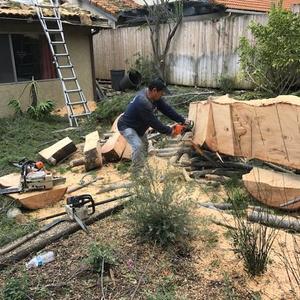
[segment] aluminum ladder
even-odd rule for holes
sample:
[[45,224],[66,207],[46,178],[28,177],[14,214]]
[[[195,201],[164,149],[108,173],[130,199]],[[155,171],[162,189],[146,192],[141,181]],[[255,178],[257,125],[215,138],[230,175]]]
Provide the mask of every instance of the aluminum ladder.
[[[89,117],[91,113],[88,106],[87,101],[80,86],[72,63],[70,57],[64,35],[60,13],[58,0],[33,0],[34,6],[35,4],[37,14],[47,39],[62,86],[64,95],[64,99],[66,104],[70,126],[78,126],[78,118],[85,117]],[[77,112],[74,111],[75,107]]]

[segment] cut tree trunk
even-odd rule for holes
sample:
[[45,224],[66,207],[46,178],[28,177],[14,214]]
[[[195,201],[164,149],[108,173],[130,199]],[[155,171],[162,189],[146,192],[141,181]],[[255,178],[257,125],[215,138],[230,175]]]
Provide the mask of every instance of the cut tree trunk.
[[126,147],[126,143],[127,143],[124,137],[118,132],[115,132],[112,137],[110,137],[107,141],[102,147],[101,149],[103,157],[104,157],[106,162],[109,162],[116,161],[120,160],[124,151]]
[[99,168],[102,166],[102,158],[100,142],[99,143],[100,138],[98,132],[99,131],[95,131],[91,133],[87,135],[86,134],[85,141],[84,150],[85,164],[85,168],[87,172],[94,169]]
[[190,103],[189,118],[195,122],[193,144],[200,146],[204,145],[213,151],[234,156],[239,156],[249,158],[256,158],[286,166],[292,168],[300,169],[300,149],[299,145],[300,135],[299,127],[300,111],[300,98],[295,96],[279,96],[273,99],[269,99],[248,101],[237,101],[232,99],[227,96],[222,96],[217,99]]
[[251,195],[259,201],[269,206],[289,210],[296,210],[300,208],[300,175],[296,175],[273,171],[260,168],[253,168],[253,170],[248,174],[243,175],[243,181],[246,188]]
[[44,160],[50,164],[55,165],[59,162],[65,159],[75,152],[77,148],[73,142],[69,137],[66,137],[53,145],[43,150],[38,153],[41,157]]

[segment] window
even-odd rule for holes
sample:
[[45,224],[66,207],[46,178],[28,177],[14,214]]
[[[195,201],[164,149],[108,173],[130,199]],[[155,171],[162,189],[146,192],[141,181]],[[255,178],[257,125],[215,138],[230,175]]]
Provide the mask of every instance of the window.
[[57,78],[55,68],[50,50],[45,37],[34,33],[30,34],[0,34],[0,83],[30,81],[33,77],[35,80]]

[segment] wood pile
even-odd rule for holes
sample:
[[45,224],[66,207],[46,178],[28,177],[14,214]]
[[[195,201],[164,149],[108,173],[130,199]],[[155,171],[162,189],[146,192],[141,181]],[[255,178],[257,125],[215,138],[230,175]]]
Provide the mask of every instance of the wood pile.
[[190,103],[189,118],[195,122],[193,142],[201,147],[205,146],[212,151],[233,156],[244,157],[249,159],[256,158],[265,161],[276,163],[291,168],[300,169],[300,149],[298,145],[300,138],[300,98],[295,96],[282,96],[272,99],[245,101],[237,101],[232,99],[227,96],[223,96],[213,100]]

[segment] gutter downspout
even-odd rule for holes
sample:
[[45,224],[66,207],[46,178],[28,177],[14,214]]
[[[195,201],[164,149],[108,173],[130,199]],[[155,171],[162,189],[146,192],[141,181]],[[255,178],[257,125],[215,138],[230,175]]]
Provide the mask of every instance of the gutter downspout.
[[94,101],[96,101],[97,93],[96,94],[96,89],[95,66],[94,56],[93,41],[93,37],[94,35],[99,33],[100,29],[101,28],[92,28],[91,30],[91,34],[89,35],[90,53],[91,67],[92,75],[93,93]]

